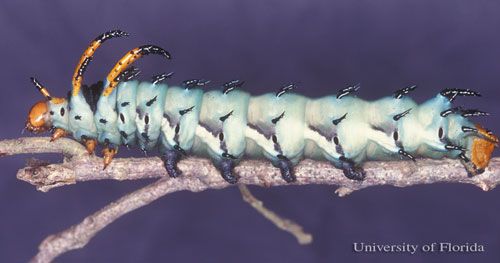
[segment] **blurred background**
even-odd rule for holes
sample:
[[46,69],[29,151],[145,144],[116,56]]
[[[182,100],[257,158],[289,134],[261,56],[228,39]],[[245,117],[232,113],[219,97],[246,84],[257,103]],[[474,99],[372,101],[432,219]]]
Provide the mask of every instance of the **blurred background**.
[[[455,103],[491,112],[492,116],[478,120],[496,133],[500,132],[499,116],[500,48],[498,1],[369,0],[277,0],[233,1],[229,0],[111,1],[0,1],[0,8],[0,91],[0,138],[19,138],[29,107],[41,97],[28,80],[35,75],[53,94],[64,96],[71,87],[70,80],[79,57],[91,40],[104,31],[119,28],[132,34],[127,38],[110,40],[99,49],[87,72],[85,80],[87,84],[103,79],[117,60],[129,49],[147,43],[157,44],[172,52],[173,60],[167,62],[159,57],[147,57],[138,63],[143,80],[161,72],[176,71],[172,82],[176,84],[188,78],[210,78],[214,88],[231,79],[240,78],[246,81],[245,89],[255,94],[272,91],[289,82],[299,83],[298,91],[312,98],[334,93],[350,84],[361,83],[360,96],[367,99],[382,97],[409,84],[420,86],[412,96],[420,103],[447,87],[476,89],[483,94],[483,98],[458,98]],[[326,186],[286,187],[267,189],[251,187],[255,195],[276,212],[301,224],[315,236],[311,246],[300,246],[291,235],[279,230],[242,201],[237,187],[198,193],[183,192],[172,194],[123,217],[98,234],[85,248],[65,254],[58,262],[384,262],[471,262],[497,262],[500,257],[500,190],[485,192],[474,186],[455,184],[437,184],[410,188],[376,187],[362,190],[344,198],[334,196],[334,188]],[[152,181],[130,182],[100,181],[59,188],[48,193],[37,192],[34,187],[15,179],[16,172],[30,155],[0,158],[0,262],[26,262],[36,253],[38,245],[45,236],[65,229],[114,200]],[[485,246],[485,253],[423,254],[359,254],[352,251],[353,242],[388,244],[408,243],[421,245],[432,242],[477,243]],[[140,151],[122,151],[122,155],[142,156]],[[60,161],[60,156],[37,156],[42,159]]]

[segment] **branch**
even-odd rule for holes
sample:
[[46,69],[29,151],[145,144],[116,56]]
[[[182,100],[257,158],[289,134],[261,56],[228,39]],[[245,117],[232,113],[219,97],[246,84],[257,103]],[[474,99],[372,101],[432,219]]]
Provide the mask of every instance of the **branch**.
[[[161,178],[154,183],[127,195],[91,215],[78,224],[60,233],[50,236],[43,241],[33,262],[49,262],[62,253],[85,246],[95,234],[121,216],[145,205],[167,194],[184,190],[196,192],[208,189],[221,189],[232,185],[224,181],[216,169],[209,160],[197,158],[188,158],[181,161],[178,165],[184,176],[172,179],[168,177],[161,160],[157,157],[147,158],[117,158],[106,170],[102,171],[102,159],[87,155],[83,147],[73,140],[63,139],[51,143],[48,138],[20,138],[22,139],[0,141],[0,156],[25,153],[60,152],[66,156],[62,164],[37,165],[24,168],[18,171],[17,177],[36,186],[38,190],[47,191],[53,188],[78,182],[107,179],[118,180],[133,180],[147,178]],[[470,178],[458,160],[432,160],[426,159],[418,160],[416,164],[410,161],[370,162],[364,165],[367,175],[365,180],[361,182],[349,180],[337,169],[328,163],[309,160],[302,161],[296,168],[297,185],[317,184],[338,185],[337,194],[343,196],[370,186],[389,185],[404,187],[419,184],[428,184],[441,182],[473,184],[486,191],[493,189],[500,181],[500,158],[496,158],[491,161],[490,165],[482,175]],[[241,162],[234,170],[240,177],[239,183],[246,185],[257,185],[265,187],[288,185],[281,177],[278,169],[273,167],[269,162],[254,160],[247,160]],[[269,215],[265,207],[257,208],[261,213]],[[276,224],[281,224],[278,216],[273,213]],[[251,204],[258,204],[259,201],[249,198]],[[243,196],[249,199],[248,193],[242,192]]]
[[250,191],[246,185],[239,184],[238,186],[241,193],[244,201],[248,203],[267,219],[269,220],[280,229],[290,233],[295,236],[299,244],[303,245],[310,244],[313,238],[311,234],[304,232],[301,226],[290,220],[285,218],[281,217],[274,212],[264,207],[263,202],[256,198]]
[[[149,178],[160,178],[168,176],[160,158],[156,157],[142,158],[116,158],[106,170],[102,170],[102,159],[94,156],[88,156],[82,146],[73,140],[67,139],[60,139],[55,142],[49,142],[49,138],[22,138],[18,139],[0,141],[0,156],[25,153],[60,152],[68,157],[63,163],[28,167],[19,170],[17,174],[18,179],[28,182],[36,186],[38,190],[45,192],[53,188],[78,182],[108,179],[117,180],[133,180]],[[428,184],[442,182],[474,184],[485,191],[495,188],[500,182],[500,158],[494,158],[484,173],[478,176],[469,178],[466,171],[458,160],[445,159],[441,160],[419,159],[416,163],[409,161],[367,162],[364,166],[367,175],[365,180],[361,182],[348,179],[343,175],[342,171],[325,162],[309,160],[302,161],[296,168],[297,185],[318,184],[338,185],[337,194],[344,196],[353,192],[370,186],[383,185],[390,185],[402,187],[420,184]],[[266,161],[256,160],[244,160],[234,170],[240,177],[239,183],[268,187],[286,185],[280,175],[279,170]],[[208,187],[218,189],[231,186],[221,178],[219,173],[209,160],[191,157],[183,160],[178,165],[184,177],[194,180],[200,178]]]

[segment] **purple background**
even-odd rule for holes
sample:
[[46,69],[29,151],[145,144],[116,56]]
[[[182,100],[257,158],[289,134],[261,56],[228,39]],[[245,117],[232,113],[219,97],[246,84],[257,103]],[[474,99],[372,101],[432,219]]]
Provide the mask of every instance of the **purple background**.
[[[102,79],[121,55],[131,48],[144,43],[158,44],[171,52],[174,58],[170,63],[153,56],[138,62],[145,78],[159,72],[176,71],[174,82],[199,77],[211,79],[215,85],[237,77],[246,80],[245,89],[255,93],[271,91],[290,81],[300,83],[300,92],[310,96],[321,96],[333,93],[349,84],[362,83],[361,97],[372,99],[386,95],[408,84],[420,85],[413,97],[420,102],[446,87],[473,88],[485,94],[484,98],[460,98],[456,102],[491,112],[493,116],[479,120],[498,133],[500,66],[499,1],[422,1],[292,0],[242,1],[220,0],[211,1],[176,0],[170,1],[81,1],[77,4],[64,1],[0,1],[0,72],[2,83],[0,101],[1,138],[18,138],[30,105],[41,98],[28,81],[29,76],[37,76],[53,94],[64,95],[70,88],[70,79],[79,56],[92,38],[109,29],[120,28],[132,34],[131,38],[108,41],[97,53],[87,73],[86,83]],[[302,224],[316,238],[311,246],[299,246],[292,236],[279,230],[243,202],[236,188],[198,193],[181,192],[173,194],[120,219],[100,233],[83,249],[71,252],[60,258],[60,262],[219,262],[224,261],[253,262],[366,262],[440,262],[444,260],[458,262],[497,262],[500,257],[500,190],[483,192],[478,188],[467,185],[436,184],[406,188],[384,187],[369,188],[342,199],[334,196],[332,186],[287,187],[265,189],[252,187],[256,195],[277,212]],[[84,183],[43,193],[37,192],[32,186],[17,180],[15,174],[28,156],[0,158],[0,262],[25,262],[36,252],[38,243],[47,235],[65,229],[110,202],[148,182],[106,182]],[[357,254],[352,251],[352,242],[401,243],[423,244],[442,241],[480,243],[486,246],[486,252],[479,254]]]

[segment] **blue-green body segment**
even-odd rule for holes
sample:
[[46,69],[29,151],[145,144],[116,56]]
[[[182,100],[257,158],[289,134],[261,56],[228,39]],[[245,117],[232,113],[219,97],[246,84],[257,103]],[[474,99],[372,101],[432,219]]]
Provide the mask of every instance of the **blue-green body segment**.
[[386,97],[372,102],[360,99],[354,94],[309,98],[290,92],[279,94],[270,93],[252,97],[249,93],[236,89],[203,92],[200,88],[171,87],[163,83],[129,81],[121,83],[109,96],[98,96],[96,102],[89,99],[88,90],[83,89],[75,96],[71,96],[67,103],[49,105],[53,126],[70,132],[76,140],[97,139],[99,143],[113,146],[124,145],[131,146],[136,145],[145,151],[158,149],[174,166],[180,156],[193,155],[210,157],[230,180],[235,180],[230,170],[242,158],[266,158],[285,173],[302,159],[309,158],[328,161],[355,177],[356,168],[368,160],[390,160],[419,157],[438,158],[448,157],[457,158],[461,156],[470,157],[470,152],[458,149],[469,149],[476,134],[472,132],[464,132],[464,127],[475,127],[468,119],[457,112],[442,114],[452,107],[452,99],[441,94],[419,105],[406,95]]

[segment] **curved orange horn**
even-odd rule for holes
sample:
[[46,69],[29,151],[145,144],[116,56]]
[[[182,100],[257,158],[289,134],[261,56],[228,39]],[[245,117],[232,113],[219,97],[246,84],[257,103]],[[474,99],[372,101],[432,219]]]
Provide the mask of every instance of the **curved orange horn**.
[[104,33],[95,38],[84,52],[81,57],[75,69],[72,81],[73,90],[71,95],[76,96],[80,90],[83,79],[83,75],[88,65],[92,59],[93,55],[99,46],[107,40],[116,37],[128,36],[128,33],[120,30],[113,30]]
[[145,45],[133,49],[125,54],[117,63],[110,72],[107,76],[108,85],[103,92],[103,96],[109,96],[112,92],[118,83],[117,77],[119,77],[127,68],[131,64],[145,55],[153,54],[157,54],[162,56],[168,59],[172,59],[170,53],[160,47],[152,45]]

